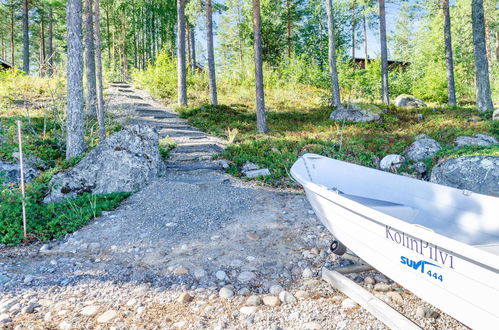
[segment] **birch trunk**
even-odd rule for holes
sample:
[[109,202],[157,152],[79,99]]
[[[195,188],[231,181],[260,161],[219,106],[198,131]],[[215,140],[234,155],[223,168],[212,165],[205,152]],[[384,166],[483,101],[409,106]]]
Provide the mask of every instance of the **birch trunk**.
[[488,67],[488,62],[486,52],[485,29],[484,15],[483,0],[472,0],[472,21],[473,31],[474,51],[474,55],[476,75],[476,83],[477,105],[478,110],[481,112],[493,109],[491,94]]
[[444,27],[445,57],[446,55],[446,69],[448,92],[448,106],[456,106],[456,100],[455,83],[454,74],[453,53],[452,48],[451,29],[451,25],[449,5],[449,0],[443,0]]
[[178,77],[178,106],[187,106],[187,98],[186,77],[186,73],[185,42],[186,39],[185,34],[185,0],[177,0],[177,7],[178,29],[177,37],[178,41],[178,48],[177,53],[178,65],[177,69]]
[[195,73],[197,68],[196,59],[196,53],[195,30],[195,26],[191,26],[190,32],[191,52],[191,68],[193,73]]
[[264,88],[263,76],[262,57],[261,29],[260,0],[252,0],[253,21],[254,35],[254,53],[255,71],[256,93],[256,104],[257,126],[258,132],[266,134],[268,130],[267,125],[265,109]]
[[379,9],[380,31],[380,38],[381,60],[381,74],[382,78],[381,82],[382,92],[382,102],[388,105],[390,101],[389,94],[388,70],[387,47],[386,24],[385,0],[379,0]]
[[25,71],[28,75],[29,73],[30,68],[29,47],[29,9],[28,0],[23,0],[23,71]]
[[216,79],[215,64],[214,52],[213,37],[212,10],[212,0],[206,0],[206,20],[207,42],[208,63],[209,75],[210,102],[213,106],[218,104],[217,95]]
[[83,94],[83,64],[82,21],[82,5],[81,0],[68,0],[67,3],[67,94],[67,131],[66,154],[67,158],[77,157],[83,153],[85,148],[84,141],[84,118],[83,113],[84,109]]
[[330,72],[331,79],[332,97],[332,101],[331,105],[334,107],[341,107],[341,101],[339,84],[337,68],[336,63],[336,51],[335,30],[335,26],[334,17],[332,9],[332,0],[326,0],[326,5],[328,28],[329,49],[328,53]]
[[54,58],[53,37],[53,9],[51,6],[49,9],[49,20],[48,35],[49,33],[48,40],[48,55],[49,75],[53,75]]

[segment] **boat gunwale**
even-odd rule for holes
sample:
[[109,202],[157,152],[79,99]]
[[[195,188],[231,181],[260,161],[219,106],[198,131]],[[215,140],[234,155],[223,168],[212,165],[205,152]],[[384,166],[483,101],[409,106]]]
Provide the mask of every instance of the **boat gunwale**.
[[[455,255],[460,258],[466,261],[477,265],[495,273],[499,273],[499,256],[490,252],[481,249],[473,245],[470,245],[419,226],[410,223],[357,202],[328,189],[321,185],[305,179],[296,172],[296,162],[291,169],[291,175],[306,189],[308,189],[331,202],[341,207],[366,219],[380,224],[389,226],[410,236],[421,239],[436,246],[440,249]],[[314,154],[309,153],[298,158],[301,160],[307,156],[325,158],[340,162],[342,161]],[[367,216],[365,210],[373,214],[377,219]],[[349,164],[369,169],[368,167],[349,163]],[[361,209],[357,212],[353,209]],[[453,187],[442,186],[448,188]]]

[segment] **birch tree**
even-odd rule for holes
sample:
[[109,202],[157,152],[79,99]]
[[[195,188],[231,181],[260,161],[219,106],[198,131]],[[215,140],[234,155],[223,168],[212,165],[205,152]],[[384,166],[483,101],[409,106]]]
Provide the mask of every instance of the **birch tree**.
[[97,108],[97,112],[99,124],[99,128],[100,142],[104,141],[105,137],[104,103],[103,94],[103,86],[102,63],[101,36],[100,21],[100,0],[95,0],[94,7],[94,23],[95,45],[96,76]]
[[97,102],[96,89],[95,57],[94,31],[93,16],[93,0],[84,0],[85,40],[85,58],[86,80],[86,114],[93,116],[97,114],[97,110],[96,106]]
[[256,87],[256,103],[257,125],[258,132],[266,134],[268,132],[265,109],[264,89],[262,59],[262,46],[260,4],[260,0],[252,0],[253,24],[254,48],[255,79]]
[[213,37],[212,10],[212,0],[206,0],[206,22],[207,44],[208,65],[209,75],[210,102],[213,105],[218,105],[217,94],[215,64],[214,52]]
[[185,54],[186,46],[186,30],[185,26],[186,22],[185,17],[185,0],[177,0],[177,30],[178,28],[177,36],[177,40],[178,44],[177,49],[177,55],[178,65],[177,69],[178,79],[178,106],[187,106],[187,98],[186,75],[186,58]]
[[331,78],[332,100],[331,105],[336,108],[341,106],[341,101],[337,68],[336,63],[336,52],[335,29],[334,14],[332,8],[332,0],[326,0],[327,22],[328,27],[329,49],[328,54],[330,73]]
[[388,68],[387,49],[386,22],[385,4],[385,0],[379,0],[379,12],[380,34],[380,39],[381,61],[381,76],[382,98],[382,102],[388,105],[390,101],[389,96]]
[[23,0],[23,69],[28,75],[29,73],[30,69],[29,38],[29,5],[28,0]]
[[448,102],[448,106],[456,106],[456,94],[455,89],[454,68],[451,33],[451,22],[449,6],[449,0],[443,0],[442,5],[444,20],[444,39],[445,47],[446,69],[447,82]]

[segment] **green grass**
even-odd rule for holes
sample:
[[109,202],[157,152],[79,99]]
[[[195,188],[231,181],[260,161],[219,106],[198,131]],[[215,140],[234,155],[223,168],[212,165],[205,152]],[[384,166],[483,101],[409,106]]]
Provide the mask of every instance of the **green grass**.
[[[238,166],[232,166],[228,171],[234,175],[241,176],[239,166],[249,161],[270,169],[271,176],[256,179],[273,186],[286,187],[294,185],[288,174],[289,169],[299,156],[307,152],[311,152],[367,166],[374,167],[377,160],[390,153],[401,154],[413,142],[416,135],[423,133],[427,134],[441,143],[443,149],[429,165],[433,166],[437,159],[473,155],[498,155],[498,146],[482,148],[476,147],[454,148],[453,141],[457,136],[481,133],[499,137],[499,123],[486,119],[491,117],[490,113],[480,114],[478,122],[470,121],[470,117],[478,117],[477,111],[470,108],[445,108],[405,109],[389,106],[381,123],[339,123],[328,120],[331,108],[324,106],[305,93],[301,93],[303,102],[299,108],[293,102],[276,104],[273,100],[279,99],[279,90],[269,90],[268,117],[269,135],[263,135],[256,132],[256,116],[251,103],[214,106],[204,105],[179,110],[181,117],[188,119],[190,123],[209,133],[226,138],[236,128],[238,133],[233,142],[220,156],[234,162]],[[424,120],[420,122],[416,119],[418,114],[423,114]]]

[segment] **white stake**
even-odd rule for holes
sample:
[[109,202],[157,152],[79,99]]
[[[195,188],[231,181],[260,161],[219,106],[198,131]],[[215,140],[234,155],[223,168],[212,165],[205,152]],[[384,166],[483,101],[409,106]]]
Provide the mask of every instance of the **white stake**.
[[17,121],[18,127],[18,133],[19,151],[20,173],[20,179],[22,195],[22,206],[23,224],[23,228],[24,238],[26,241],[27,237],[26,212],[25,203],[25,195],[24,176],[23,155],[22,147],[21,126],[21,121]]

